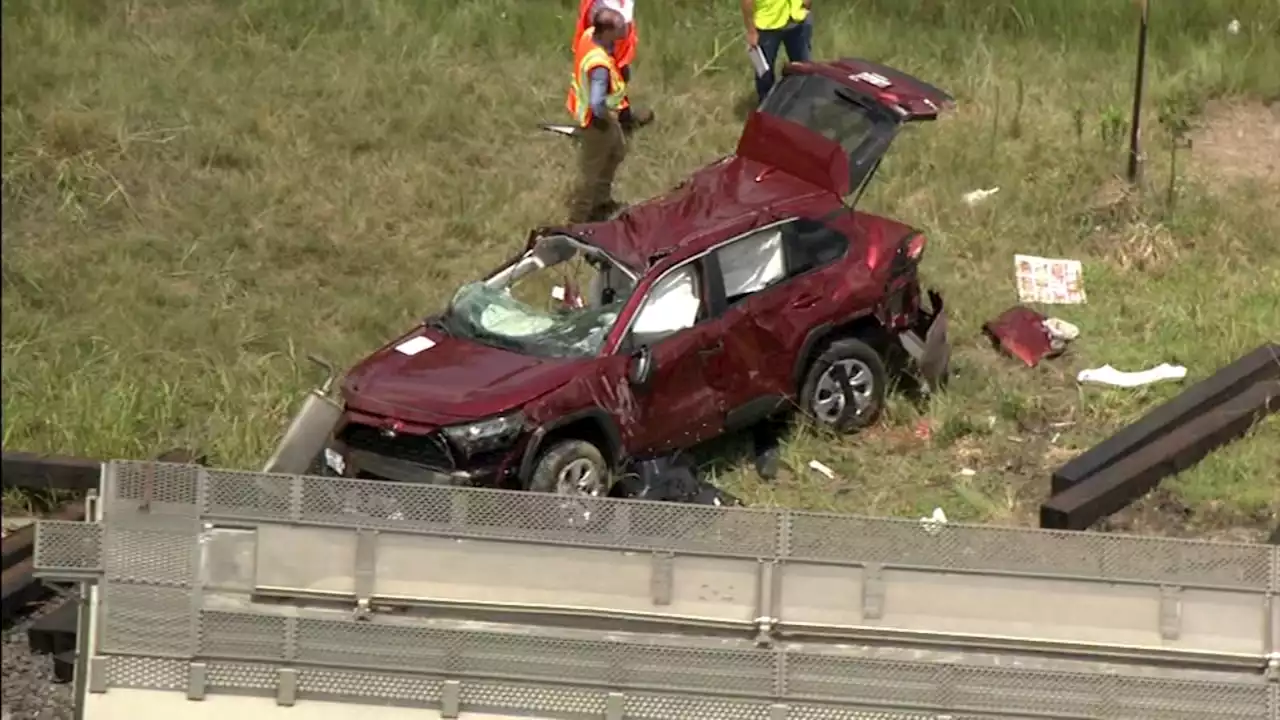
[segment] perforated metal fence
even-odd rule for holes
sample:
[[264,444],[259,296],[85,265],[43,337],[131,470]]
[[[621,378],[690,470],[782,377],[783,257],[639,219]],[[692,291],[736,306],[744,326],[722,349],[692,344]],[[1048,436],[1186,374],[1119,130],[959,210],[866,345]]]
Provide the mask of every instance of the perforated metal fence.
[[95,657],[88,665],[90,691],[129,687],[183,691],[194,699],[213,692],[257,693],[289,705],[300,697],[403,704],[579,718],[893,720],[950,718],[1053,718],[1157,720],[1280,720],[1280,693],[1264,678],[1259,654],[1257,677],[1050,670],[963,661],[935,662],[875,659],[832,647],[778,643],[764,647],[671,636],[461,630],[419,625],[405,619],[291,613],[269,606],[209,607],[201,572],[207,525],[274,523],[567,546],[852,566],[878,565],[991,575],[1036,576],[1228,589],[1280,602],[1280,553],[1266,546],[965,526],[923,526],[917,522],[799,512],[589,499],[447,487],[396,485],[367,481],[215,471],[192,466],[120,462],[106,468],[102,524],[41,522],[37,528],[36,567],[44,575],[98,582],[99,606]]
[[148,516],[197,517],[207,520],[292,522],[302,524],[376,528],[460,538],[478,538],[714,556],[811,561],[834,564],[929,568],[956,571],[1050,576],[1280,592],[1280,554],[1267,545],[954,524],[932,526],[916,521],[787,510],[724,507],[597,498],[568,499],[552,495],[456,487],[211,470],[194,466],[144,462],[112,462],[106,466],[111,489],[105,500],[107,513],[113,517],[148,506]]

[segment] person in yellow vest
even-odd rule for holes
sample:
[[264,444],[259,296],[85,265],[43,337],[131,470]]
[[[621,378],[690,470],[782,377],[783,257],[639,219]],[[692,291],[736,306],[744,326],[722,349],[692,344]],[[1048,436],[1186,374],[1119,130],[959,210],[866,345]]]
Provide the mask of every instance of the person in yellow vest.
[[580,156],[580,177],[571,202],[570,223],[601,221],[607,218],[622,206],[612,196],[614,178],[626,154],[626,143],[617,115],[626,97],[626,82],[613,56],[613,44],[626,33],[625,17],[616,10],[605,7],[594,12],[592,25],[579,38],[574,49],[574,69],[566,106],[581,129]]
[[759,100],[763,101],[775,83],[774,67],[781,47],[785,47],[789,62],[808,62],[811,56],[812,26],[810,15],[811,0],[740,0],[746,31],[747,44],[752,48],[758,48],[763,55],[767,69],[764,73],[756,75],[756,88]]

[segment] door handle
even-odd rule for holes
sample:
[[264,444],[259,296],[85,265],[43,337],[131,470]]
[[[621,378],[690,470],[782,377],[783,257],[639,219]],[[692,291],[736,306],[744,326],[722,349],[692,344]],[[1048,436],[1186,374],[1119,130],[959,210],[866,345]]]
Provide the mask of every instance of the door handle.
[[806,294],[797,298],[791,303],[791,307],[795,309],[806,309],[812,307],[817,304],[820,300],[819,296]]
[[714,344],[697,350],[699,354],[705,356],[712,355],[720,352],[724,349],[723,340],[717,340]]

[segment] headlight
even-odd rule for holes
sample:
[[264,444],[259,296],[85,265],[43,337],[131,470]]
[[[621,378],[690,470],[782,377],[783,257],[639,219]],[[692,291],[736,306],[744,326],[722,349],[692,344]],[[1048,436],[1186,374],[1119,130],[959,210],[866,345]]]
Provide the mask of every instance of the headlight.
[[468,424],[443,428],[442,431],[451,442],[468,455],[495,450],[508,446],[522,430],[524,423],[524,417],[520,412],[508,414]]

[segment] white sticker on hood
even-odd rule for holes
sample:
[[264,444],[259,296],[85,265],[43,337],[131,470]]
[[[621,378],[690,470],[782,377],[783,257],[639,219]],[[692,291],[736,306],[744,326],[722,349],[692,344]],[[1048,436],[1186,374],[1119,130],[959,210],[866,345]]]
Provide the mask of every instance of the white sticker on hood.
[[849,77],[854,80],[866,82],[878,88],[883,89],[889,87],[892,83],[885,77],[877,73],[867,71],[863,71]]
[[396,351],[409,356],[413,356],[434,347],[436,343],[430,339],[424,336],[417,336],[401,343],[394,347]]

